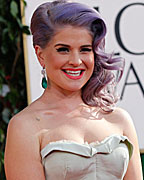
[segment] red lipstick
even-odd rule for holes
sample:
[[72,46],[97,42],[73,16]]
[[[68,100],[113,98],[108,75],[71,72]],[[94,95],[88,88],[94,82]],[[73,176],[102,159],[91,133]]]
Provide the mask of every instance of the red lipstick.
[[[84,73],[84,69],[74,69],[70,68],[68,69],[63,69],[63,73],[70,79],[76,80],[81,79]],[[77,71],[81,71],[80,74],[81,75],[76,75],[80,73],[79,72],[77,73],[73,73]]]

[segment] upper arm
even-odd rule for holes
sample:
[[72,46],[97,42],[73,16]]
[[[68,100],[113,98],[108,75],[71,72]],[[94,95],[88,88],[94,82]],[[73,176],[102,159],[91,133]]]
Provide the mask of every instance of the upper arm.
[[31,133],[31,128],[28,124],[24,124],[23,120],[13,118],[10,122],[8,128],[7,135],[7,139],[5,151],[5,169],[7,180],[44,180],[44,173],[42,165],[41,160],[39,149],[39,141],[37,136],[35,133]]
[[144,179],[142,177],[142,169],[140,155],[139,147],[138,142],[136,131],[132,120],[129,114],[125,111],[121,109],[120,112],[120,113],[122,117],[121,122],[122,122],[123,130],[123,134],[128,137],[128,138],[132,144],[133,146],[133,153],[131,158],[129,162],[128,168],[124,179],[127,180],[140,180]]

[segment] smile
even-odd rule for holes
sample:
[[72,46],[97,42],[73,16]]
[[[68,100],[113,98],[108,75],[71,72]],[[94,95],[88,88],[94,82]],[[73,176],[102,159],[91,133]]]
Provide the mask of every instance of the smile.
[[84,73],[84,70],[63,70],[65,69],[62,70],[64,73],[68,78],[76,80],[77,79],[81,79]]

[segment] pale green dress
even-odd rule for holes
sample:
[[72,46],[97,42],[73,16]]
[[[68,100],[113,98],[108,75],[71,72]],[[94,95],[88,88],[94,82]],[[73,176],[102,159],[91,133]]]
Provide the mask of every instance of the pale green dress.
[[133,149],[132,145],[126,136],[116,135],[112,135],[99,142],[95,142],[88,144],[89,143],[80,144],[73,141],[63,140],[49,143],[41,150],[42,161],[45,173],[46,180],[122,180],[124,177],[128,167],[129,160],[131,157]]

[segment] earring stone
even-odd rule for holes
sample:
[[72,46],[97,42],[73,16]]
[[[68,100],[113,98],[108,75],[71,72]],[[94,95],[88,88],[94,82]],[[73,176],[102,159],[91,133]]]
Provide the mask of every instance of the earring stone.
[[48,88],[47,87],[47,83],[46,76],[45,74],[46,74],[44,67],[41,72],[42,76],[43,74],[42,83],[41,84],[44,89]]

